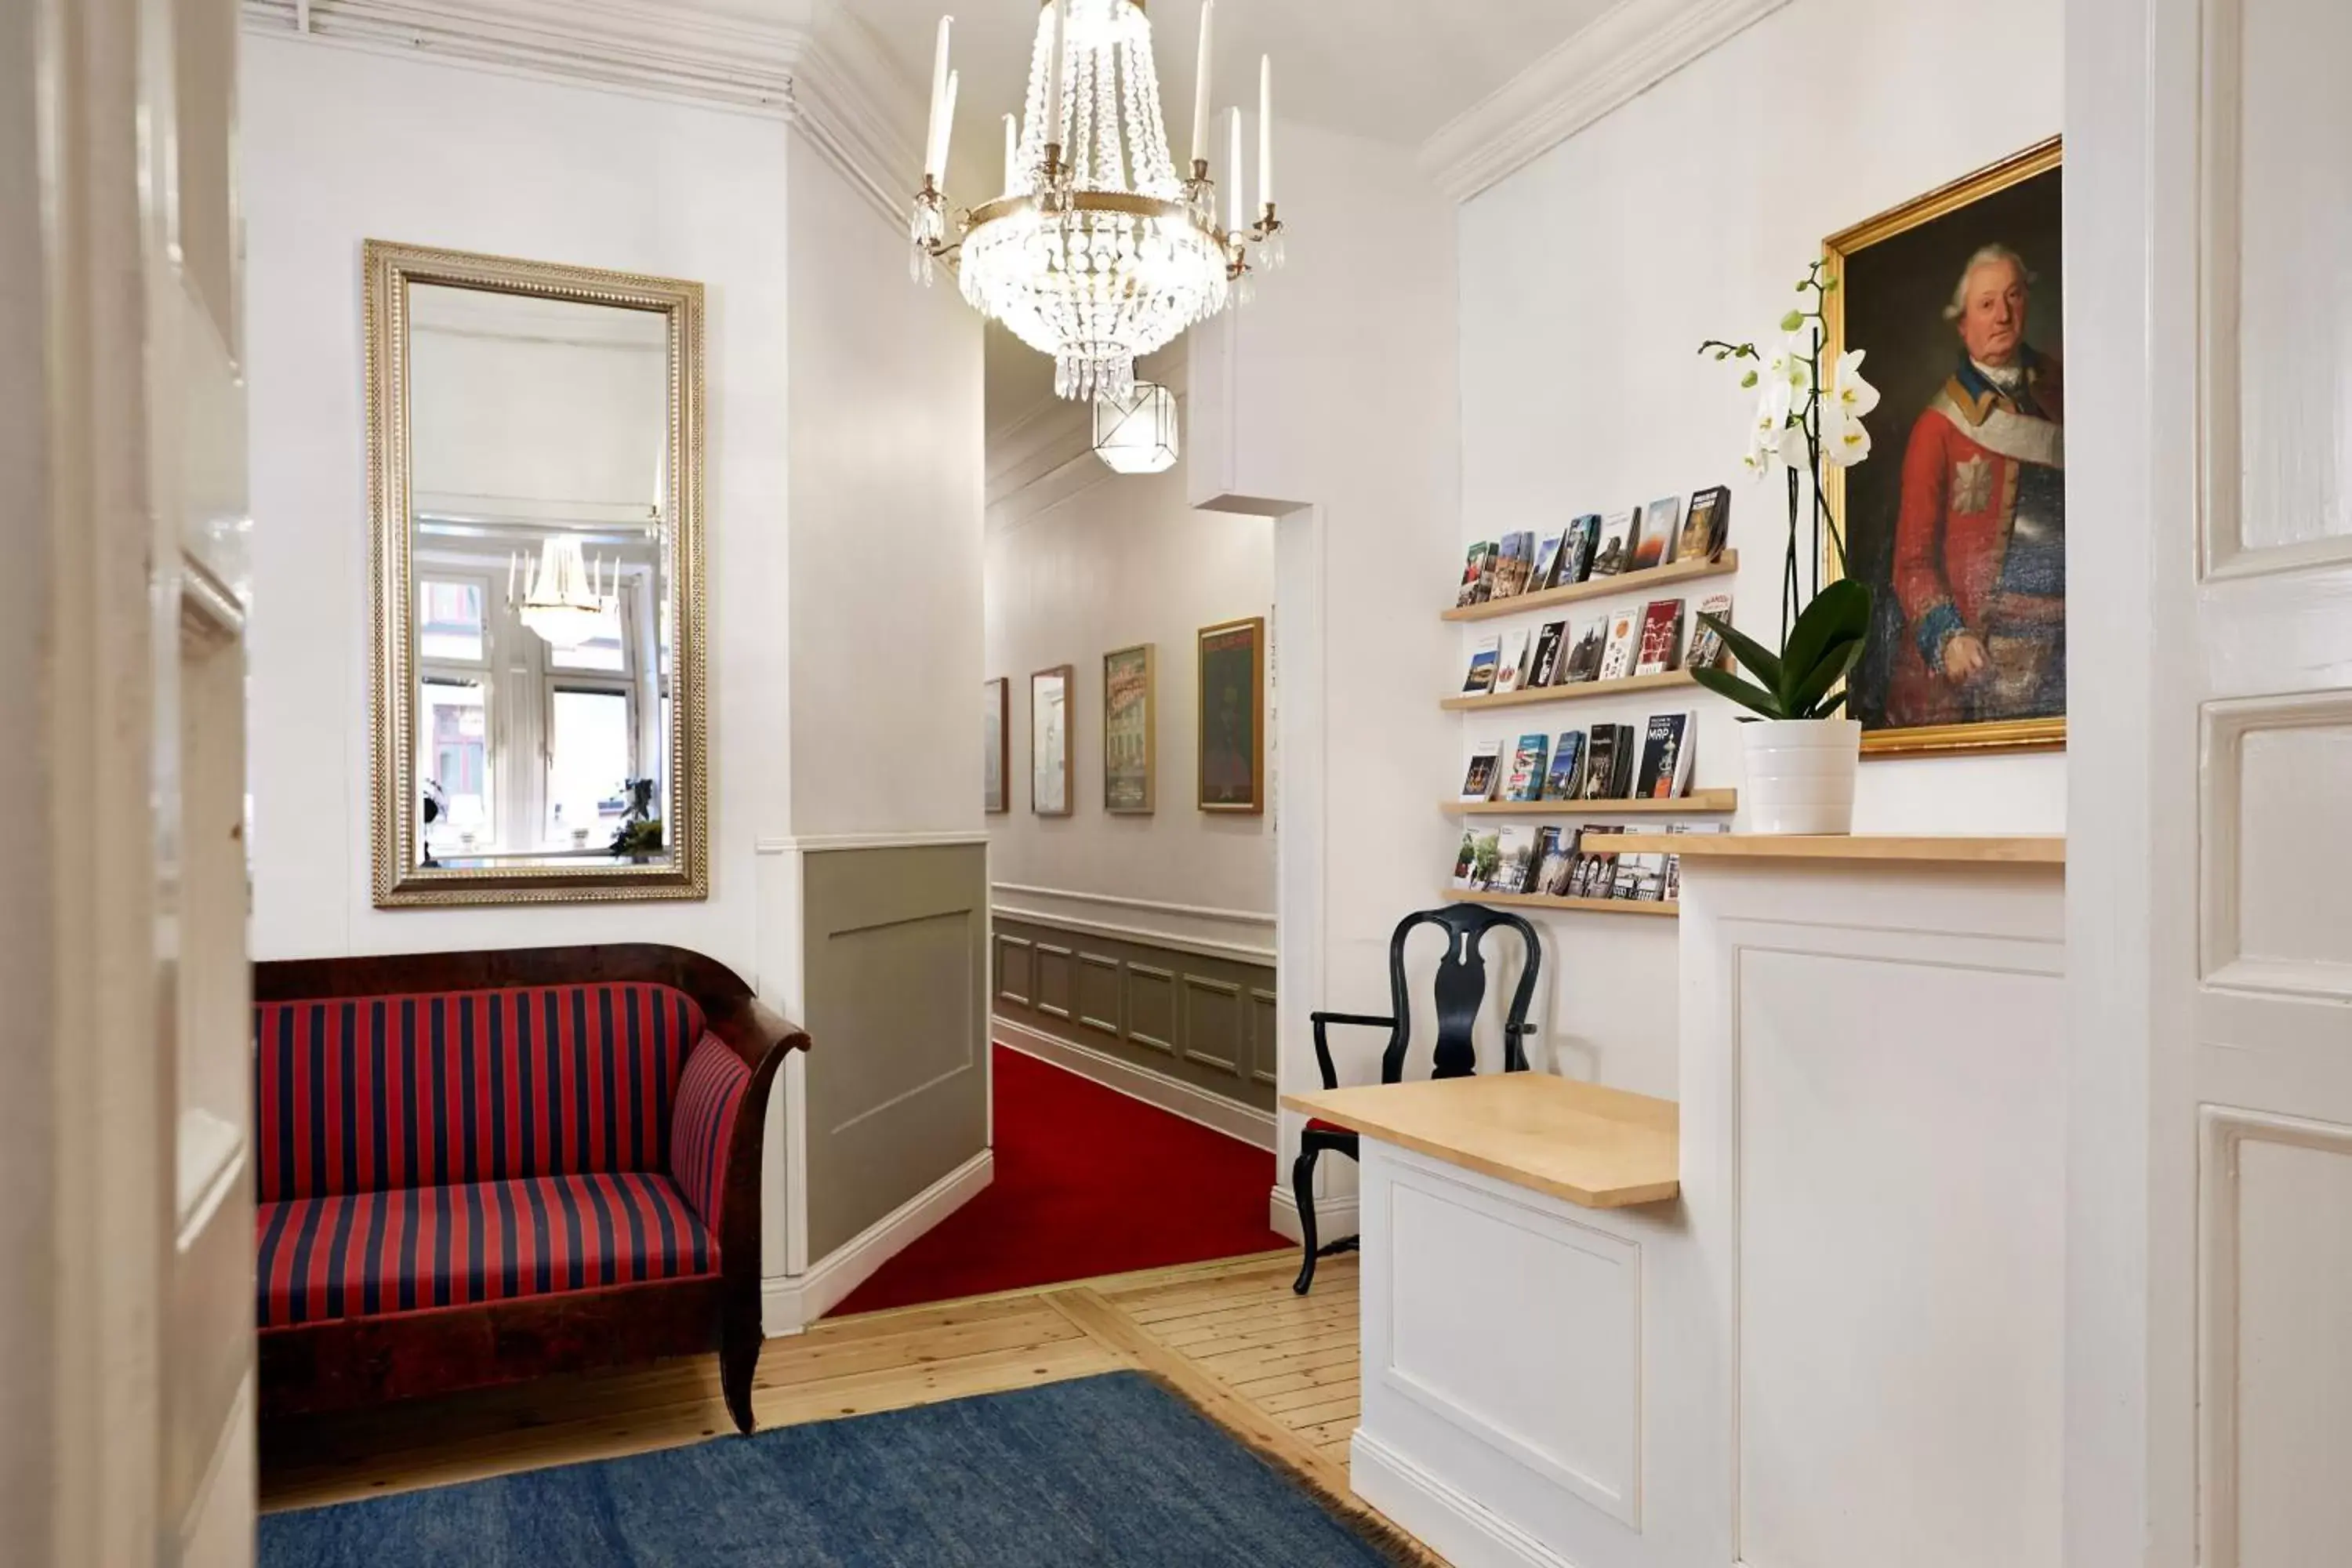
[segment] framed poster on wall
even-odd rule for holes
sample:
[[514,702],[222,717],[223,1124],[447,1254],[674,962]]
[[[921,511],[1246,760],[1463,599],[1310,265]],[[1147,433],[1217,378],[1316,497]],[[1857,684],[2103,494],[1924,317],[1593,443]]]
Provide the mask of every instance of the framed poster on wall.
[[1155,645],[1146,644],[1104,655],[1103,800],[1106,812],[1116,815],[1150,815],[1155,810]]
[[1008,810],[1009,679],[999,677],[983,682],[983,812],[1001,815]]
[[1202,811],[1256,814],[1265,811],[1265,619],[1255,617],[1202,628],[1198,635],[1199,739],[1197,795]]
[[1066,665],[1034,672],[1032,677],[1031,709],[1032,813],[1046,816],[1071,816],[1074,811],[1068,714],[1074,667]]

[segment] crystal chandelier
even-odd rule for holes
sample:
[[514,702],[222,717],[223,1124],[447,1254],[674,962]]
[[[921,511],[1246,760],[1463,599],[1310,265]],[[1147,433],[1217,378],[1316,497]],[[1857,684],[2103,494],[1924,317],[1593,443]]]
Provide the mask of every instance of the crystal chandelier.
[[953,216],[960,237],[950,242],[943,180],[959,81],[948,66],[951,17],[940,23],[924,176],[911,218],[915,277],[928,284],[941,260],[956,270],[967,302],[1055,362],[1055,393],[1069,399],[1132,399],[1135,361],[1247,295],[1254,246],[1265,266],[1280,266],[1283,231],[1272,197],[1271,62],[1261,61],[1259,143],[1260,216],[1244,228],[1240,110],[1229,110],[1229,211],[1223,227],[1208,156],[1211,50],[1214,0],[1203,2],[1190,174],[1179,175],[1165,129],[1143,0],[1045,0],[1041,5],[1022,116],[1005,115],[1005,187],[999,197]]
[[535,570],[525,573],[520,555],[510,556],[509,605],[518,608],[522,625],[558,650],[572,650],[613,630],[617,603],[617,562],[606,563],[607,584],[600,594],[596,569],[585,560],[577,536],[558,533],[543,541]]

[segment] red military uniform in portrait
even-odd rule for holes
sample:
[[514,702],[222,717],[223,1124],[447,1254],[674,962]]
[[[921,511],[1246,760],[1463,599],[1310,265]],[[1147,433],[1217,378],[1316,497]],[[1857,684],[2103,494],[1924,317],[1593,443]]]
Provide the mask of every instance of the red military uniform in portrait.
[[[2064,581],[2063,392],[2057,361],[2028,352],[2015,385],[2004,389],[1963,356],[1958,369],[1915,423],[1905,452],[1892,574],[1903,633],[1894,655],[1885,709],[1886,724],[1901,728],[2053,716],[2064,713]],[[1944,655],[1951,638],[1975,637],[1987,651],[1987,667],[1964,682],[1948,675]]]

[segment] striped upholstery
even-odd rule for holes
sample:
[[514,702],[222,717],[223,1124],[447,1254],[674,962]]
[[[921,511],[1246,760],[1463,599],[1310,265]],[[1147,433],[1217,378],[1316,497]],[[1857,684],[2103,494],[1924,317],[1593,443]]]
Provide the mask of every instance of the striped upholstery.
[[446,1186],[586,1172],[660,1172],[668,1168],[672,1104],[686,1049],[705,1032],[699,1007],[683,993],[657,984],[614,984],[259,1004],[255,1006],[259,1200],[268,1203],[321,1195]]
[[605,1286],[715,1274],[719,1248],[670,1180],[658,1173],[621,1173],[553,1176],[262,1202],[257,1210],[258,1323],[263,1329],[504,1300]]
[[729,1150],[736,1108],[751,1079],[751,1070],[732,1049],[715,1036],[705,1035],[689,1057],[678,1089],[671,1138],[671,1173],[690,1205],[715,1235],[719,1233]]

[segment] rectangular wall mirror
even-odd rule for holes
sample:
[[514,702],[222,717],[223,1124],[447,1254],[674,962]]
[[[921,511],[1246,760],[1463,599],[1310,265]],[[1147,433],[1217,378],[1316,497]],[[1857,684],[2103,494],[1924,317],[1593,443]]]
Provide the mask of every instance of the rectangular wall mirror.
[[378,907],[708,897],[702,475],[702,288],[698,283],[369,241],[364,251],[374,631],[373,851]]

